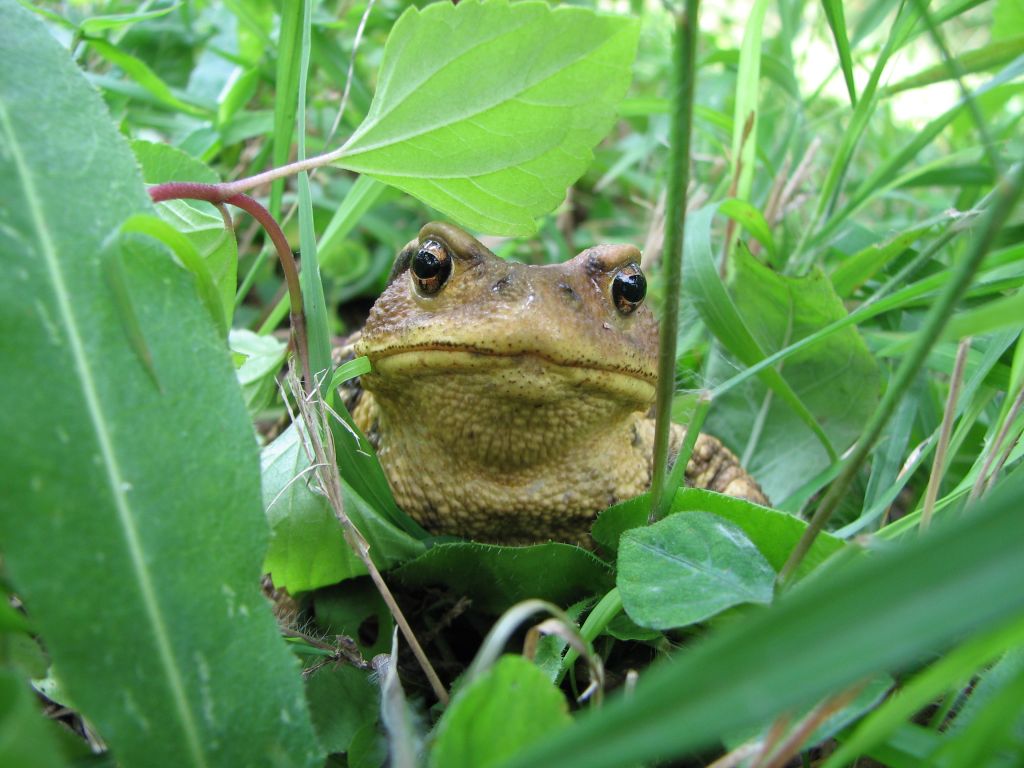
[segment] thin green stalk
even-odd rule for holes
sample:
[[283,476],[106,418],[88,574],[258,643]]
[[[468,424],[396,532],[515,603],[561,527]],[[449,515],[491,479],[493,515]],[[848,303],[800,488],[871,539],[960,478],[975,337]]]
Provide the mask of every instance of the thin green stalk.
[[657,403],[657,416],[653,464],[651,520],[658,519],[665,514],[664,493],[667,470],[669,436],[671,424],[671,406],[675,389],[675,365],[682,264],[682,245],[684,237],[689,173],[689,163],[696,59],[697,23],[699,0],[686,0],[684,12],[678,16],[674,47],[675,81],[674,105],[670,139],[669,175],[667,195],[663,263],[666,303],[661,325]]
[[699,395],[688,424],[685,437],[677,455],[663,492],[664,496],[659,503],[658,508],[667,512],[676,491],[683,482],[684,474],[698,437],[712,402],[711,392],[703,391]]
[[1002,170],[1002,164],[993,141],[973,95],[965,86],[963,80],[963,70],[958,60],[952,56],[932,16],[929,12],[925,0],[913,0],[935,45],[938,49],[943,61],[953,78],[970,113],[981,141],[985,155],[996,174]]
[[928,314],[914,344],[895,373],[880,403],[857,443],[852,454],[820,503],[803,535],[780,572],[777,581],[779,587],[785,586],[838,505],[849,489],[854,479],[900,399],[904,394],[948,321],[953,309],[966,291],[974,275],[1009,215],[1024,186],[1024,162],[1014,168],[1012,174],[997,187],[993,203],[984,220],[978,237],[967,254],[956,267],[952,277]]

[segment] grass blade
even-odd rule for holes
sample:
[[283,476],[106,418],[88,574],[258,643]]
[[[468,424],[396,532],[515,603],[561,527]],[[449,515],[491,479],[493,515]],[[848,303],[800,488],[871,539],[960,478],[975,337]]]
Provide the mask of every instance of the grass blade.
[[[302,290],[310,360],[310,369],[323,394],[327,392],[332,370],[330,331],[317,251],[309,176],[305,170],[298,174],[298,207],[301,255],[300,281]],[[306,132],[306,96],[310,49],[310,34],[312,10],[310,0],[304,0],[302,13],[299,73],[299,82],[297,92],[297,107],[298,161],[306,158],[305,136]]]
[[[936,528],[920,539],[836,569],[790,593],[769,610],[750,615],[667,662],[648,671],[631,697],[608,700],[602,710],[585,714],[577,722],[502,764],[502,768],[524,768],[535,765],[598,768],[633,765],[652,759],[662,760],[717,741],[723,734],[758,725],[777,714],[805,706],[877,672],[903,669],[963,638],[965,633],[978,633],[997,628],[1024,612],[1024,560],[1019,554],[1024,542],[1024,517],[1017,514],[1024,475],[980,504],[976,515]],[[815,653],[793,654],[793,648],[813,648]]]
[[843,4],[842,0],[822,0],[822,5],[835,42],[841,66],[851,105],[856,107],[857,101],[856,88],[853,73],[853,66],[851,52],[847,32]]

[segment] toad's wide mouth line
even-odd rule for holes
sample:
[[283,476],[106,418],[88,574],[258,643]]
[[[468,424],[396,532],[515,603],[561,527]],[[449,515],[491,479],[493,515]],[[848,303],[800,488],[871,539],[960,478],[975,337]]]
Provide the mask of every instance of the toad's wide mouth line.
[[387,360],[389,364],[404,367],[399,359],[408,356],[410,361],[417,360],[426,368],[481,368],[502,361],[512,364],[522,360],[535,360],[552,367],[581,373],[592,372],[606,375],[626,378],[655,387],[657,375],[601,364],[595,361],[567,361],[538,350],[507,352],[471,346],[457,345],[424,344],[412,346],[399,346],[367,351],[372,363],[377,365]]

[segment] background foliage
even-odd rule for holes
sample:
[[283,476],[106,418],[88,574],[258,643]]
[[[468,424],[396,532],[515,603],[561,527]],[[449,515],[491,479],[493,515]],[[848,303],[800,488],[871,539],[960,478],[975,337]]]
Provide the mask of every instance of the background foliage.
[[[397,508],[367,444],[333,420],[346,509],[370,544],[447,684],[460,677],[446,714],[428,713],[429,690],[404,652],[368,671],[374,655],[391,652],[394,620],[342,539],[333,512],[311,482],[297,427],[271,439],[287,409],[276,380],[285,359],[286,292],[263,230],[241,214],[230,237],[216,207],[182,200],[151,206],[141,182],[233,180],[335,149],[338,165],[256,188],[301,254],[314,357],[360,325],[398,250],[428,220],[452,216],[508,259],[555,263],[598,241],[642,244],[655,307],[667,301],[660,274],[673,52],[671,11],[655,4],[598,5],[639,20],[618,23],[575,2],[550,15],[540,4],[438,4],[402,17],[405,2],[12,3],[0,2],[0,246],[6,277],[0,284],[3,587],[10,598],[0,603],[0,764],[53,765],[110,760],[127,765],[307,764],[392,765],[626,765],[737,747],[749,764],[768,765],[803,750],[805,760],[838,767],[866,754],[892,766],[1016,765],[1024,760],[1022,435],[1024,220],[1019,206],[1024,106],[1024,7],[1019,0],[704,3],[700,18],[675,417],[685,421],[702,389],[715,395],[704,428],[724,439],[765,486],[778,512],[688,489],[675,494],[670,517],[646,529],[647,500],[629,501],[604,513],[594,530],[598,555],[561,543],[522,549],[433,541]],[[879,440],[786,590],[772,583],[885,392],[897,393]],[[571,698],[601,671],[617,687],[631,668],[642,670],[634,693],[567,715]],[[974,253],[983,258],[944,330],[930,341],[928,311]],[[492,134],[510,124],[544,149],[529,170],[549,179],[533,188],[504,169],[524,160]],[[281,640],[257,588],[261,565],[299,601]],[[530,639],[536,664],[497,655],[520,648],[522,620],[540,609],[556,615],[554,636]],[[527,88],[531,99],[563,107],[540,120],[505,103]],[[569,78],[518,82],[525,60]],[[926,354],[903,390],[895,373],[916,350]],[[500,203],[489,209],[467,190],[482,185]],[[580,623],[583,641],[567,648],[564,628]]]

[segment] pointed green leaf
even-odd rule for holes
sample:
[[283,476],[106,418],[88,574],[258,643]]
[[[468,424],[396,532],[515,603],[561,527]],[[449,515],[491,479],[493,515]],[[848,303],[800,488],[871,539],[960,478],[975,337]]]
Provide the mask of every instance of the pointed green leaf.
[[853,65],[842,0],[822,0],[822,4],[839,56],[841,66],[851,105],[856,105],[857,100],[856,87],[853,72]]
[[[793,408],[790,402],[774,396],[782,393],[768,382],[753,379],[717,398],[707,420],[707,429],[742,454],[744,467],[757,479],[770,499],[779,505],[804,482],[836,459],[822,446],[820,436],[804,429],[808,413],[835,447],[845,450],[857,437],[878,400],[880,388],[879,366],[855,328],[845,328],[790,356],[781,367],[781,376],[807,414]],[[846,316],[846,310],[825,276],[817,268],[801,279],[781,275],[759,263],[745,249],[736,250],[730,295],[738,314],[761,350],[772,353],[812,334]],[[714,382],[732,375],[735,367],[721,360],[708,373]],[[730,350],[748,364],[755,361],[730,346]]]
[[469,228],[495,234],[529,234],[535,231],[535,220],[561,203],[567,186],[580,177],[592,159],[592,148],[611,128],[615,107],[629,86],[640,26],[634,19],[597,14],[584,8],[565,6],[554,8],[531,0],[511,4],[504,0],[466,0],[458,4],[439,2],[420,10],[411,6],[395,24],[387,42],[375,96],[366,119],[347,142],[339,164],[405,190]]
[[[294,424],[263,450],[262,459],[264,504],[273,534],[264,567],[272,576],[275,585],[293,592],[310,590],[366,573],[365,566],[344,540],[342,529],[325,495],[317,489],[317,476],[311,471],[307,450],[298,442],[302,431]],[[343,480],[345,511],[369,543],[371,555],[379,568],[383,569],[422,553],[423,545],[387,520]]]
[[[6,570],[51,655],[60,685],[109,745],[119,766],[321,765],[295,659],[284,646],[258,580],[268,531],[260,507],[257,449],[223,340],[198,298],[194,278],[157,244],[140,237],[123,238],[123,277],[164,392],[157,389],[122,328],[99,254],[127,216],[153,213],[132,153],[113,125],[101,99],[39,20],[9,0],[0,0],[0,39],[5,75],[0,81],[0,248],[9,278],[0,282],[0,356],[6,362],[0,392],[4,492],[0,496],[0,538]],[[46,98],[41,100],[38,83],[47,82]]]

